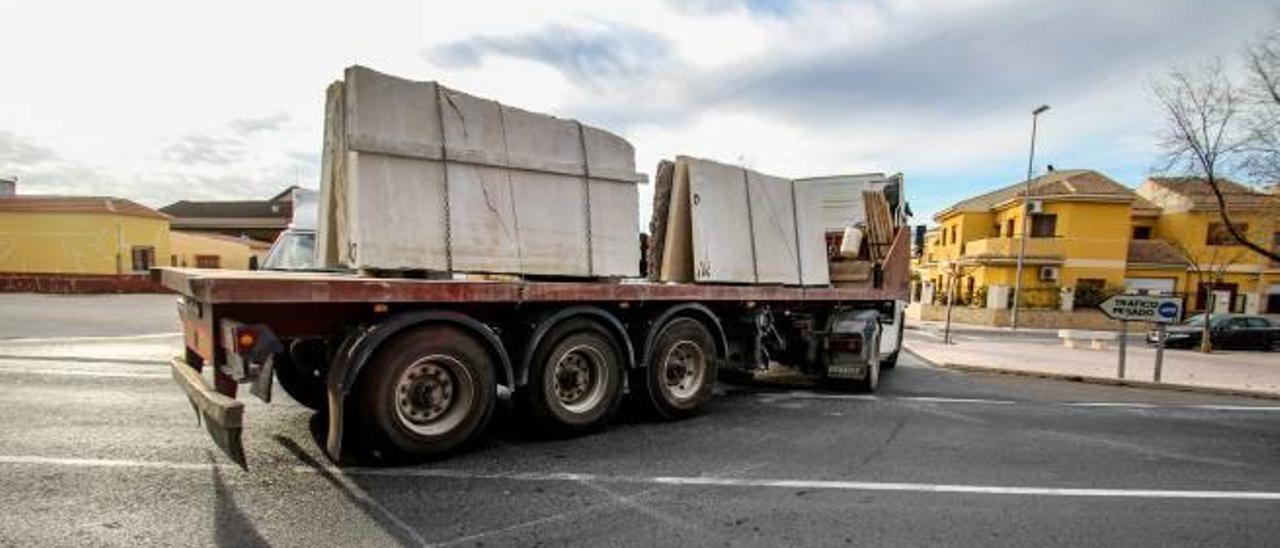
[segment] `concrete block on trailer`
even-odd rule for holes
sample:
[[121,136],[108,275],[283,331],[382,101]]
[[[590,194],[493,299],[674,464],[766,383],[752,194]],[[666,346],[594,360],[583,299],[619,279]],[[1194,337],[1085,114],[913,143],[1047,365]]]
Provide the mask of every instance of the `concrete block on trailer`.
[[[376,270],[424,270],[593,277],[637,276],[639,265],[639,227],[635,220],[639,185],[644,178],[635,173],[634,150],[622,137],[572,121],[518,109],[429,82],[414,82],[361,67],[347,69],[344,80],[330,87],[327,105],[318,254],[319,264]],[[593,187],[600,203],[591,204]],[[406,231],[395,223],[408,222]]]

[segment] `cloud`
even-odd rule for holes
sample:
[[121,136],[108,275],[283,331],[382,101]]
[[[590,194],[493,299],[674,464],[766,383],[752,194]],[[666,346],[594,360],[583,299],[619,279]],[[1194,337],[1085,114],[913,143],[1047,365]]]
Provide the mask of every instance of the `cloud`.
[[241,118],[233,120],[229,123],[230,128],[238,134],[245,135],[253,134],[263,132],[273,132],[281,130],[286,123],[290,121],[290,116],[283,113],[273,115],[255,118]]
[[164,161],[181,165],[193,165],[208,164],[222,166],[231,165],[244,159],[246,154],[243,143],[240,139],[203,134],[189,134],[173,139],[159,150],[159,158]]
[[53,160],[57,157],[50,148],[30,142],[12,133],[0,131],[0,175],[5,175],[4,170],[29,165],[38,164]]
[[617,23],[596,22],[585,26],[569,26],[562,24],[550,24],[536,31],[509,37],[491,36],[477,36],[431,48],[423,53],[429,61],[447,68],[459,69],[478,68],[488,56],[503,56],[543,63],[556,69],[572,82],[595,86],[605,84],[633,82],[653,75],[670,57],[670,46],[661,36],[639,28]]

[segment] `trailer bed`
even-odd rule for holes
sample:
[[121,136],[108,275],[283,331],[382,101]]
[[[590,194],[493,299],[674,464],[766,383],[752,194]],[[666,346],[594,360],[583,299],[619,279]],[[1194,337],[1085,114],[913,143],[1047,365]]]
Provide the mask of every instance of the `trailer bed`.
[[573,301],[626,302],[698,301],[709,302],[813,302],[834,303],[876,300],[906,300],[908,293],[906,284],[884,283],[885,287],[803,287],[752,285],[667,284],[644,281],[501,281],[402,279],[373,278],[350,273],[294,273],[271,271],[243,271],[173,268],[159,268],[156,272],[157,281],[170,290],[207,304],[330,303],[528,303]]

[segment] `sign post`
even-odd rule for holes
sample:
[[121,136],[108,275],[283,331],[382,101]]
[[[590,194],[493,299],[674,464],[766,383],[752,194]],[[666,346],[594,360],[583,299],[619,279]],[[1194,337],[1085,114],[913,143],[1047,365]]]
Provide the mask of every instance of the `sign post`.
[[1157,324],[1157,343],[1153,377],[1154,382],[1161,382],[1163,354],[1165,345],[1166,333],[1165,323]]
[[1119,352],[1118,363],[1117,378],[1121,379],[1125,378],[1125,372],[1127,348],[1127,331],[1128,321],[1121,321],[1121,329],[1119,335]]
[[1177,322],[1182,314],[1182,299],[1177,297],[1145,295],[1113,295],[1098,305],[1100,309],[1105,315],[1122,323],[1119,342],[1120,353],[1118,369],[1119,378],[1124,378],[1127,331],[1127,322],[1132,321],[1152,322],[1157,325],[1157,350],[1154,371],[1154,381],[1159,383],[1161,375],[1166,324]]

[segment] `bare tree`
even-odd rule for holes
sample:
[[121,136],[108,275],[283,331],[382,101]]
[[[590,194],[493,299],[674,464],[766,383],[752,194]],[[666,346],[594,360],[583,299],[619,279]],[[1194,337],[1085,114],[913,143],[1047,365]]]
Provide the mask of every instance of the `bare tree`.
[[1237,87],[1228,76],[1221,61],[1216,59],[1202,65],[1171,70],[1165,78],[1154,85],[1154,92],[1164,111],[1166,125],[1160,135],[1160,145],[1164,152],[1162,171],[1179,171],[1203,179],[1215,195],[1219,215],[1234,240],[1252,252],[1280,262],[1280,253],[1250,240],[1231,218],[1223,188],[1226,174],[1234,172],[1250,175],[1261,181],[1280,173],[1280,78],[1280,32],[1251,45],[1245,52],[1251,77],[1246,87]]
[[1245,129],[1247,138],[1243,147],[1242,169],[1256,182],[1274,185],[1280,182],[1280,31],[1274,31],[1264,38],[1246,47],[1243,54],[1246,64],[1248,79],[1245,89],[1246,112]]
[[1210,336],[1210,321],[1213,310],[1216,306],[1214,288],[1218,287],[1225,281],[1226,273],[1231,265],[1239,261],[1245,252],[1238,250],[1231,250],[1216,246],[1210,246],[1200,253],[1196,253],[1180,243],[1175,241],[1170,243],[1180,254],[1193,274],[1198,287],[1205,287],[1205,320],[1202,327],[1200,351],[1207,353],[1212,352],[1212,344]]

